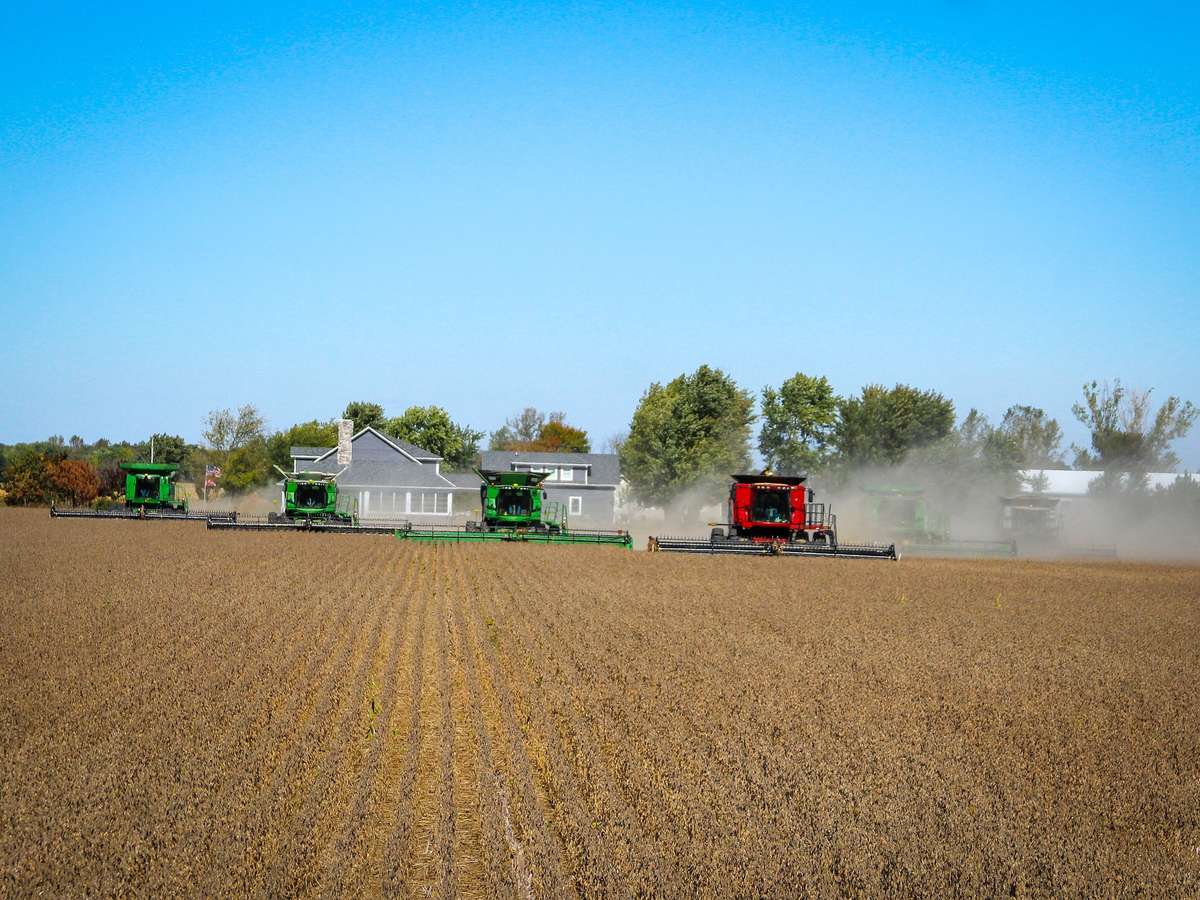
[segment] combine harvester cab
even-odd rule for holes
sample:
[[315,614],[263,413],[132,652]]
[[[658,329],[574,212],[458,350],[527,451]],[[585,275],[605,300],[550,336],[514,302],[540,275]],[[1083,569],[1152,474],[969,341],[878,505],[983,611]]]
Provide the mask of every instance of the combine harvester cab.
[[124,507],[111,509],[73,508],[51,508],[50,515],[57,518],[92,518],[206,520],[211,516],[228,517],[226,513],[191,513],[187,500],[178,496],[175,481],[179,466],[174,463],[129,462],[120,464],[120,469],[125,472],[125,490]]
[[815,502],[815,492],[805,484],[805,476],[778,476],[766,473],[733,475],[727,507],[727,522],[715,524],[708,539],[687,537],[651,537],[647,549],[655,551],[740,555],[774,555],[898,560],[895,544],[843,544],[838,541],[836,517],[824,503]]
[[409,526],[395,530],[395,536],[402,540],[461,543],[512,542],[570,544],[598,544],[632,548],[632,537],[627,531],[568,529],[566,514],[560,504],[548,501],[542,485],[547,473],[475,470],[482,480],[480,490],[481,522],[469,522],[462,528]]

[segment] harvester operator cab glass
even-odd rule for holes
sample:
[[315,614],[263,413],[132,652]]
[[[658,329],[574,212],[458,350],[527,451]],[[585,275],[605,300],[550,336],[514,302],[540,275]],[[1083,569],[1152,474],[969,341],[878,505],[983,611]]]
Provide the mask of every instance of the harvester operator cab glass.
[[500,515],[509,516],[526,516],[530,515],[531,503],[530,492],[526,490],[514,489],[501,489],[499,493],[497,504]]
[[760,522],[779,523],[789,522],[790,505],[789,492],[785,490],[760,490],[755,492],[751,507],[751,520]]
[[158,491],[158,479],[154,477],[137,477],[135,483],[135,498],[140,499],[156,499]]
[[310,508],[321,507],[325,505],[325,486],[321,484],[298,484],[295,493],[297,507]]

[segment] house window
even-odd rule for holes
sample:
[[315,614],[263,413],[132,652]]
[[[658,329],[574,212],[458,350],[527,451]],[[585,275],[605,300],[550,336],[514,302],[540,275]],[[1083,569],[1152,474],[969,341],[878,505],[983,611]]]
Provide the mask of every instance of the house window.
[[446,492],[410,492],[409,497],[409,512],[413,514],[446,515],[450,513],[450,494]]
[[558,476],[557,480],[564,481],[574,481],[574,468],[569,466],[558,467]]
[[582,515],[582,496],[571,496],[568,500],[568,509],[569,515]]

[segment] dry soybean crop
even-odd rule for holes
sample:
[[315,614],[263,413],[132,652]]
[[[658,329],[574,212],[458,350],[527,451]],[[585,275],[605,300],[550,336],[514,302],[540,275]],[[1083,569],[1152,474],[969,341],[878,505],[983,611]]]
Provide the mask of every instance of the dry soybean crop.
[[1136,564],[904,560],[899,563],[678,556],[586,547],[409,545],[387,537],[212,532],[197,523],[49,520],[44,511],[0,510],[0,894],[558,896],[876,894],[1196,894],[1200,884],[1200,569]]

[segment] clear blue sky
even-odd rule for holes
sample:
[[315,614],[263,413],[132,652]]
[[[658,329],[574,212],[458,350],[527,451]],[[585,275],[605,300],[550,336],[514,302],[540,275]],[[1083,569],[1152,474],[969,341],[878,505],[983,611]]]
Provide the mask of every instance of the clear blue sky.
[[[563,410],[599,442],[625,426],[645,386],[709,362],[755,391],[799,371],[827,375],[841,393],[875,381],[931,387],[996,419],[1011,402],[1044,406],[1081,442],[1069,410],[1084,380],[1111,378],[1200,401],[1200,14],[1194,4],[1056,5],[950,1],[919,4],[690,4],[480,4],[441,7],[351,4],[82,5],[10,2],[0,7],[0,287],[4,327],[0,442],[63,435],[139,439],[156,429],[197,439],[207,410],[254,401],[274,427],[338,414],[348,399],[374,399],[396,414],[409,404],[440,403],[459,419],[487,430],[524,405]],[[1178,446],[1187,464],[1200,467],[1200,433]]]

